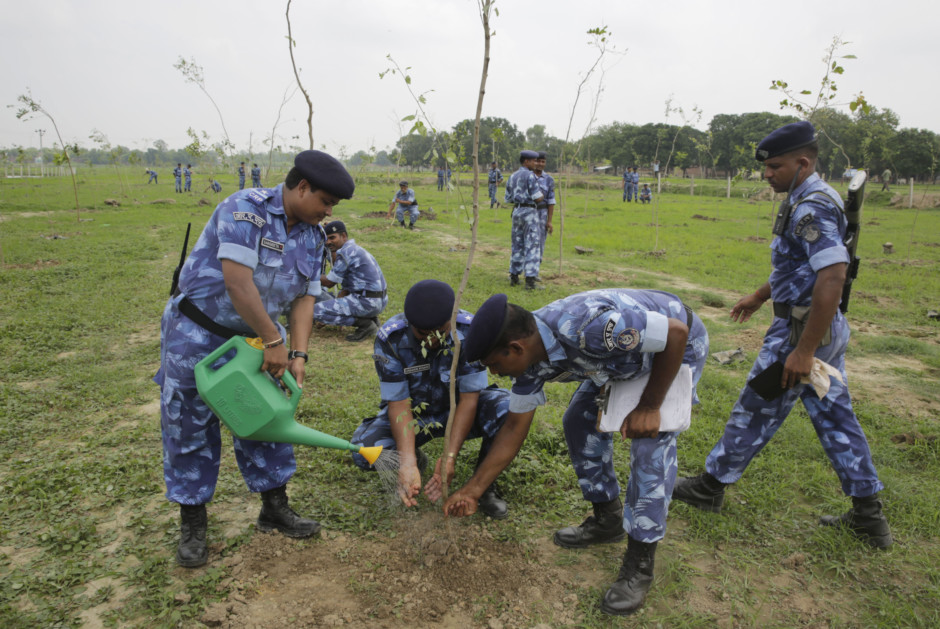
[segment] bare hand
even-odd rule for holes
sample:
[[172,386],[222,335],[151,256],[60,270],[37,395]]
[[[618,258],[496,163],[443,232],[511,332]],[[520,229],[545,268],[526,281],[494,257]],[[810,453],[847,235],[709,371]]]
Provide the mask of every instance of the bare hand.
[[398,481],[398,494],[404,505],[410,507],[417,506],[417,497],[421,489],[421,479],[420,472],[415,463],[402,463],[399,470]]
[[288,351],[285,343],[281,343],[280,345],[263,350],[263,362],[261,366],[261,371],[267,372],[276,379],[282,377],[288,365]]
[[455,458],[451,457],[447,457],[444,464],[445,458],[443,457],[437,460],[434,473],[426,485],[424,489],[425,494],[431,502],[436,502],[443,497],[443,486],[449,487],[454,477],[455,465]]
[[551,222],[547,222],[549,223],[546,223],[546,230],[549,235],[553,234],[553,227]]
[[637,407],[627,415],[621,426],[620,431],[622,439],[633,438],[655,438],[658,434],[661,421],[660,409],[643,408]]
[[798,349],[794,349],[788,356],[785,362],[783,373],[781,379],[781,387],[788,389],[799,384],[802,378],[809,375],[812,369],[814,356],[812,353],[804,354]]
[[479,496],[474,494],[465,487],[463,487],[448,498],[443,507],[444,514],[447,516],[464,517],[469,516],[475,513],[477,509]]
[[290,361],[289,368],[291,374],[294,378],[298,386],[302,388],[305,374],[305,368],[306,362],[302,357],[297,357]]
[[760,299],[756,294],[752,293],[738,301],[732,309],[730,315],[733,320],[739,323],[743,323],[750,319],[753,314],[763,305],[764,300]]

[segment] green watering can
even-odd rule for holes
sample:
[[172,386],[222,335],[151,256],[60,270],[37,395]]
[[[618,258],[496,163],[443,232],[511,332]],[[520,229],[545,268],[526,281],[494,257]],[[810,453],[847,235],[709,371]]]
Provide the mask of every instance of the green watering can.
[[[260,370],[263,360],[263,347],[261,340],[235,336],[200,361],[194,368],[197,389],[201,397],[221,421],[239,438],[260,441],[279,442],[330,448],[357,452],[373,465],[381,453],[383,447],[361,447],[339,438],[318,431],[297,423],[293,418],[303,393],[291,374],[286,371],[281,380],[286,389],[267,373]],[[211,365],[233,349],[236,353],[232,359],[215,370]]]

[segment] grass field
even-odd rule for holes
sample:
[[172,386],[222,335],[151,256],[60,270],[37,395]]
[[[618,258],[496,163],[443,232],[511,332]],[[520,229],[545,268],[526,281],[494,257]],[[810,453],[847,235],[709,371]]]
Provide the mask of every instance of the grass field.
[[[149,380],[158,368],[160,319],[187,222],[199,233],[220,197],[200,191],[208,184],[196,177],[193,195],[174,195],[172,181],[148,186],[144,174],[125,172],[126,187],[111,168],[80,171],[78,221],[69,179],[0,179],[0,619],[6,627],[109,626],[196,626],[208,607],[239,595],[253,602],[270,589],[262,576],[243,589],[228,558],[250,547],[258,500],[247,493],[225,443],[221,478],[210,511],[210,565],[190,572],[176,567],[177,512],[163,497],[157,387]],[[673,504],[669,531],[657,554],[657,577],[644,611],[628,621],[602,617],[595,600],[615,577],[620,547],[575,553],[544,548],[554,529],[580,522],[586,509],[568,461],[560,420],[572,385],[552,385],[523,451],[502,478],[511,519],[481,524],[497,541],[512,546],[560,577],[558,605],[532,613],[515,612],[495,583],[492,593],[469,601],[467,622],[476,627],[500,617],[506,626],[793,627],[932,627],[940,624],[940,322],[925,315],[940,308],[940,209],[904,209],[887,193],[869,191],[858,252],[863,261],[848,314],[854,335],[846,358],[855,404],[886,488],[882,495],[897,544],[887,552],[873,552],[849,535],[816,527],[818,515],[844,511],[849,505],[800,406],[729,494],[720,517]],[[675,292],[700,313],[709,329],[713,352],[742,346],[749,360],[726,367],[710,361],[699,387],[702,403],[694,412],[692,428],[679,439],[680,474],[697,474],[725,422],[771,317],[767,307],[744,326],[732,324],[726,313],[740,295],[754,290],[768,275],[772,200],[753,198],[754,183],[737,184],[730,200],[719,195],[725,182],[708,183],[715,193],[692,197],[681,180],[651,205],[621,204],[617,179],[589,179],[561,188],[565,234],[559,262],[559,215],[543,263],[544,292],[511,291],[510,299],[532,309],[571,293],[598,287],[654,288]],[[335,210],[356,240],[378,258],[390,285],[390,303],[382,319],[400,311],[406,290],[416,281],[432,276],[458,286],[469,243],[470,191],[436,192],[432,175],[408,174],[424,212],[433,206],[435,216],[410,233],[369,214],[386,212],[398,175],[360,175],[355,198]],[[298,553],[344,541],[396,545],[376,533],[395,529],[406,515],[389,505],[377,479],[360,473],[337,451],[297,448],[298,472],[289,487],[295,509],[318,518],[328,532],[321,541],[300,543]],[[374,414],[379,397],[369,343],[347,344],[338,330],[326,330],[315,336],[299,418],[319,430],[347,438],[362,418]],[[508,292],[509,213],[488,209],[484,198],[475,262],[463,306],[472,311],[493,292]],[[402,611],[384,619],[381,626],[424,626]],[[617,447],[615,457],[625,485],[629,447]],[[357,581],[348,590],[363,598],[371,589]],[[459,468],[458,482],[470,474],[470,456]],[[430,517],[437,508],[425,502],[418,510]],[[590,255],[575,255],[574,246],[594,249]],[[893,242],[895,254],[883,253],[884,242]]]

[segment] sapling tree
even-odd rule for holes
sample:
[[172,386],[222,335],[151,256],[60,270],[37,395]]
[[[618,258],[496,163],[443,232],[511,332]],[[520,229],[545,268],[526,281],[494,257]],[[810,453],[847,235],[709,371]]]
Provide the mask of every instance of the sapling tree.
[[206,87],[203,68],[192,58],[187,62],[181,55],[173,67],[181,72],[188,83],[193,83],[207,96],[217,113],[222,127],[224,138],[220,144],[220,156],[224,160],[226,155],[233,156],[235,147],[230,138],[229,134],[225,125],[221,110],[212,96]]
[[56,164],[67,163],[70,172],[74,196],[77,220],[80,220],[80,210],[78,198],[76,177],[71,161],[70,153],[78,153],[79,149],[77,144],[68,145],[64,142],[55,120],[39,101],[33,98],[31,93],[28,89],[26,94],[20,95],[17,99],[20,105],[16,112],[16,118],[25,121],[38,114],[46,117],[52,123],[62,151],[56,153],[55,160]]
[[300,89],[304,96],[308,107],[307,125],[308,129],[309,149],[314,149],[314,141],[312,121],[314,111],[312,101],[307,91],[303,86],[294,56],[293,48],[297,46],[292,34],[290,16],[290,10],[291,0],[288,0],[286,7],[286,17],[288,34],[287,35],[291,62],[298,88]]

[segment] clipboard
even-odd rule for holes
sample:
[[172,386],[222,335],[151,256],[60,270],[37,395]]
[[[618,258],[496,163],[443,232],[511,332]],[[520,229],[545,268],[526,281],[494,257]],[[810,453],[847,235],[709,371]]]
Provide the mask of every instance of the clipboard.
[[[650,377],[648,373],[635,379],[610,381],[604,385],[598,397],[598,409],[597,432],[618,432],[626,416],[637,406]],[[660,410],[661,415],[660,432],[681,432],[689,428],[691,421],[692,393],[692,373],[689,365],[683,364],[669,388]]]

